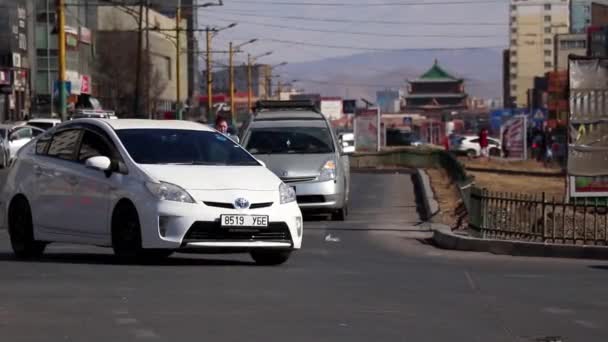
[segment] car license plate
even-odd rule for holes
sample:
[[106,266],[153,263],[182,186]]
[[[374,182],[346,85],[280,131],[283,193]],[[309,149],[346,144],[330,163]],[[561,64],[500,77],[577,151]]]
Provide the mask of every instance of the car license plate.
[[268,227],[268,216],[254,215],[221,215],[221,225],[224,227]]

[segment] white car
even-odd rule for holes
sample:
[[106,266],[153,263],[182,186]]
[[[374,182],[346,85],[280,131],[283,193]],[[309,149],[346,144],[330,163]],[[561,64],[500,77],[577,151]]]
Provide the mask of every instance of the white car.
[[36,119],[32,119],[27,122],[27,125],[32,126],[39,128],[43,130],[47,130],[52,128],[58,125],[62,122],[60,119],[47,118],[38,118]]
[[14,253],[19,257],[34,257],[40,255],[48,242],[65,242],[112,247],[117,255],[131,259],[149,256],[164,257],[175,251],[202,252],[249,252],[258,264],[281,264],[289,258],[291,252],[302,247],[303,222],[294,191],[244,149],[223,135],[197,123],[182,121],[80,119],[65,123],[47,132],[21,150],[9,170],[1,199],[5,200],[0,222],[8,228]]
[[42,129],[36,127],[21,125],[0,125],[0,143],[2,147],[0,158],[0,166],[4,167],[8,166],[11,159],[16,155],[19,150],[31,140],[44,132]]
[[[479,144],[479,136],[462,136],[454,138],[450,150],[454,152],[465,154],[470,157],[477,157],[481,156],[481,148]],[[490,156],[501,156],[501,145],[499,140],[492,138],[488,137],[488,152]]]

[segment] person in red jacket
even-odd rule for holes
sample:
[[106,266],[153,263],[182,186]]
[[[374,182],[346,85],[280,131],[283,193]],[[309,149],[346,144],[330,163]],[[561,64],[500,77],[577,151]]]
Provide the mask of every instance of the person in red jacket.
[[488,148],[489,144],[488,137],[489,133],[487,129],[483,128],[480,132],[479,137],[480,152],[480,156],[485,158],[489,158],[489,153]]

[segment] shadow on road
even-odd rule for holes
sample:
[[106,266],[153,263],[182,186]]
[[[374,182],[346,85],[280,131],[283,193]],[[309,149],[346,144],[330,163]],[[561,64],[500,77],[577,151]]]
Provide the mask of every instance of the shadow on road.
[[600,270],[608,271],[608,265],[593,265],[589,266],[589,268]]
[[181,254],[164,259],[154,259],[132,262],[125,262],[110,254],[71,253],[52,253],[44,254],[41,258],[28,260],[17,259],[12,253],[0,253],[0,262],[37,263],[54,263],[75,264],[98,265],[135,266],[255,266],[256,262],[248,261],[224,259],[194,258],[184,258]]

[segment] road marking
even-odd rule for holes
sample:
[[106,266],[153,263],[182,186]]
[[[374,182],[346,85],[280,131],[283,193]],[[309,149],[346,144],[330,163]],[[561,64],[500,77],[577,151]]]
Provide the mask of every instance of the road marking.
[[135,324],[139,321],[136,320],[138,319],[127,317],[123,318],[116,318],[115,320],[117,324],[122,325],[128,325]]
[[332,237],[331,234],[327,234],[325,237],[325,241],[328,242],[339,242],[341,241],[339,237]]
[[597,325],[592,322],[584,320],[575,320],[574,322],[586,328],[591,329],[596,329],[597,327]]
[[115,315],[125,315],[129,313],[128,309],[116,309],[111,312]]
[[465,277],[466,277],[470,287],[471,287],[472,290],[476,291],[477,289],[477,288],[476,284],[471,275],[468,271],[465,271]]
[[132,332],[135,336],[136,338],[145,339],[156,339],[160,337],[159,335],[158,335],[153,331],[149,329],[136,329],[132,330]]
[[546,307],[542,309],[542,311],[548,313],[558,315],[570,314],[574,313],[574,311],[570,309],[557,307]]

